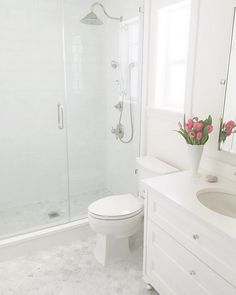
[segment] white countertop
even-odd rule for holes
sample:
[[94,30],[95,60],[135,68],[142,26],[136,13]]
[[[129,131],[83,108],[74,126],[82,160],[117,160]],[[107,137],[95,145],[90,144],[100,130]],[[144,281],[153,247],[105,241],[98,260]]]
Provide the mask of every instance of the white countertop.
[[236,239],[236,219],[222,215],[211,210],[201,204],[197,197],[197,192],[204,189],[223,189],[228,190],[236,194],[236,183],[232,181],[219,177],[218,183],[208,183],[206,180],[206,174],[199,177],[194,177],[190,175],[189,171],[185,171],[157,177],[144,180],[143,183],[152,189],[158,192],[167,197],[196,216],[220,230],[232,238]]

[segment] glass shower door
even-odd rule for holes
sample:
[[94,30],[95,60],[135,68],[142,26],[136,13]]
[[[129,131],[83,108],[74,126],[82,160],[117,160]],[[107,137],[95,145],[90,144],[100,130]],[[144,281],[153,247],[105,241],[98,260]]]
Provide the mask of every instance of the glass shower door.
[[68,186],[67,161],[66,134],[63,110],[65,92],[63,54],[62,23],[62,9],[60,0],[33,0],[9,1],[0,1],[0,88],[0,239],[9,236],[68,221]]

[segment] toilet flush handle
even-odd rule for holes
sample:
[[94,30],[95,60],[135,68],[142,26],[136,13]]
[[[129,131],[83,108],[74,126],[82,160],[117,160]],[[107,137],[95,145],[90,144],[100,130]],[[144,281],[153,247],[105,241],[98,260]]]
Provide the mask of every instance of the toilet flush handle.
[[147,195],[147,190],[146,189],[142,189],[140,193],[140,190],[138,194],[141,199],[145,200]]

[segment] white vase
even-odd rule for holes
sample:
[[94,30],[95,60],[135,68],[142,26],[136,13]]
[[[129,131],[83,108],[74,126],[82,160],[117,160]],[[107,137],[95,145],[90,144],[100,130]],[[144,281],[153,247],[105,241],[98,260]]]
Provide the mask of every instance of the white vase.
[[193,145],[189,144],[188,147],[189,151],[190,169],[192,176],[198,176],[198,171],[202,155],[204,147],[204,145]]

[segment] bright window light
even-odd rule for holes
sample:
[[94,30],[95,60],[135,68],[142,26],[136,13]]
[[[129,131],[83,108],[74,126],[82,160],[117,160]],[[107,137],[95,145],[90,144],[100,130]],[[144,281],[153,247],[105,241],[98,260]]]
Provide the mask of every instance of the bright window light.
[[183,112],[184,111],[184,107],[186,92],[186,78],[188,57],[189,41],[191,5],[190,0],[183,1],[180,1],[174,4],[162,7],[158,10],[157,35],[157,62],[155,101],[155,106],[160,109],[164,109]]

